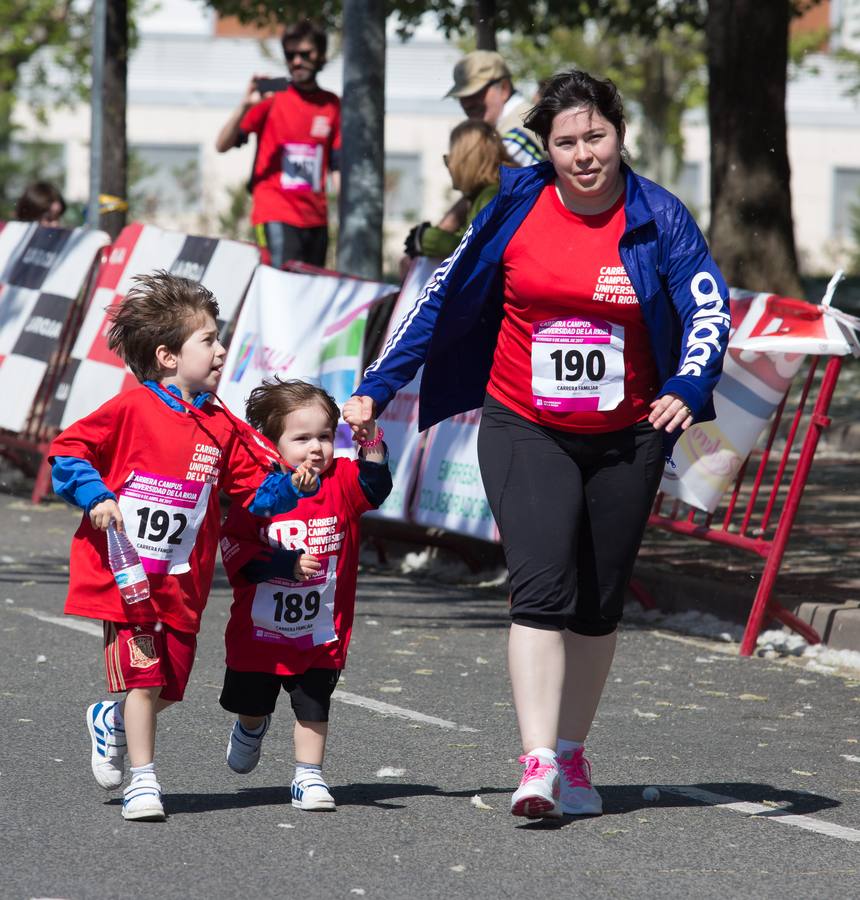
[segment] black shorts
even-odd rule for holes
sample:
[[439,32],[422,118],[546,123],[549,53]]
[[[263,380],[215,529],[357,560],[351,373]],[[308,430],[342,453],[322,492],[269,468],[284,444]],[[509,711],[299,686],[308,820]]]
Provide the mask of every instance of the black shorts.
[[257,228],[258,245],[268,248],[270,255],[270,265],[279,269],[289,260],[307,263],[321,268],[325,265],[328,243],[328,231],[327,226],[303,228],[280,222],[268,222]]
[[592,434],[565,432],[532,423],[489,396],[485,402],[478,438],[478,457],[487,498],[499,528],[505,552],[511,587],[511,618],[516,622],[541,629],[567,629],[580,634],[598,636],[613,633],[622,617],[624,596],[664,466],[662,434],[646,420],[616,432]]
[[261,717],[274,712],[280,689],[289,693],[292,707],[297,719],[308,722],[328,722],[331,697],[340,676],[340,670],[317,668],[298,675],[277,675],[269,673],[238,671],[227,667],[220,702],[223,708],[238,715]]

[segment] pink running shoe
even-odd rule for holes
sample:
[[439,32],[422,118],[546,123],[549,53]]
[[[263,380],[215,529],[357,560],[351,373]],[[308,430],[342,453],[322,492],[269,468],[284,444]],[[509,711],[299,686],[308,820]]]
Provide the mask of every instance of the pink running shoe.
[[529,754],[520,757],[519,761],[526,766],[519,786],[512,796],[511,805],[511,814],[532,819],[543,818],[559,818],[562,814],[559,800],[560,796],[559,770],[555,762],[542,756]]
[[580,747],[575,750],[568,750],[558,756],[558,764],[560,772],[560,796],[562,813],[569,815],[602,815],[602,799],[591,783],[591,766],[584,754],[584,748]]

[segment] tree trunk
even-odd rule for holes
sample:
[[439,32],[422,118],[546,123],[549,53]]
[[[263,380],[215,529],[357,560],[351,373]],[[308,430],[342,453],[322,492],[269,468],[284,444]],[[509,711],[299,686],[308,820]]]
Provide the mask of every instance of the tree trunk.
[[497,50],[496,35],[496,0],[474,0],[474,10],[476,41],[476,49],[485,50],[493,51]]
[[[103,103],[103,132],[100,192],[127,202],[128,155],[126,129],[127,69],[128,61],[128,0],[109,0],[107,7]],[[115,238],[126,224],[127,214],[123,208],[100,215],[100,227]]]
[[728,282],[734,286],[802,297],[793,231],[785,104],[787,75],[789,2],[762,3],[758,0],[710,0],[707,26],[711,160],[711,216],[710,239],[712,252]]
[[341,182],[337,268],[344,273],[380,280],[382,272],[382,239],[384,182],[385,48],[385,0],[343,0],[343,76]]

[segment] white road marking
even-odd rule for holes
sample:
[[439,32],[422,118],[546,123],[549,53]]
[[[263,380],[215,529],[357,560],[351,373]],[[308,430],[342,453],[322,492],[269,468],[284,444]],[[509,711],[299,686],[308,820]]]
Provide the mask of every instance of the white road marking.
[[452,721],[426,715],[419,712],[355,694],[337,688],[332,696],[332,700],[338,700],[349,705],[359,706],[389,716],[393,716],[453,730],[475,733],[479,730],[468,726],[459,725]]
[[860,843],[860,830],[850,828],[815,819],[808,816],[793,814],[762,804],[740,801],[734,798],[689,786],[670,785],[666,786],[661,785],[660,790],[681,795],[710,806],[727,809],[744,815],[765,818],[776,823],[792,826],[827,836],[851,842]]
[[[376,700],[338,689],[332,697],[346,704],[362,707],[382,714],[463,732],[477,732],[477,729],[467,726],[461,726],[454,722]],[[29,608],[9,606],[8,610],[30,616],[46,623],[58,625],[99,637],[103,637],[103,627],[74,617],[56,616]]]
[[99,637],[103,637],[103,627],[75,617],[56,616],[32,609],[14,606],[9,606],[7,610],[30,616],[37,619],[48,623],[62,626]]

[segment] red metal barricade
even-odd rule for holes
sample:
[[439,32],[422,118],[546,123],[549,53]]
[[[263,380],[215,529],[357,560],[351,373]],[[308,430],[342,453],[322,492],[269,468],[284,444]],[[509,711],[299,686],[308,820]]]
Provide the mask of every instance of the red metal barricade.
[[[753,451],[740,470],[730,492],[715,513],[706,513],[659,493],[649,518],[649,526],[724,545],[764,558],[765,562],[740,648],[740,655],[748,656],[753,653],[759,633],[768,617],[774,619],[798,633],[811,643],[820,643],[821,638],[811,626],[781,606],[773,591],[787,544],[790,537],[821,434],[830,424],[828,413],[842,364],[842,357],[834,356],[828,359],[811,411],[807,412],[821,357],[812,357],[799,396],[789,390],[774,413],[764,446]],[[654,606],[653,600],[639,582],[630,587],[644,606]],[[781,453],[775,449],[775,442],[784,432],[784,446]],[[799,452],[793,450],[800,441]]]

